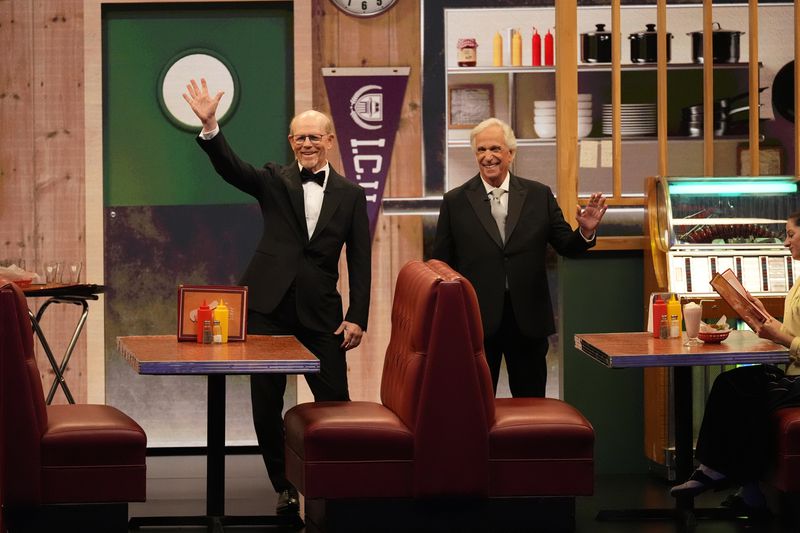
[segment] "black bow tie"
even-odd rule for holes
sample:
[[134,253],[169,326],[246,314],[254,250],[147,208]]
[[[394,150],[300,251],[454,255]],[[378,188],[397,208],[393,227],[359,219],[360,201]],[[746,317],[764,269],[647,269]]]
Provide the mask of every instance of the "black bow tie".
[[308,168],[303,168],[300,173],[302,183],[306,183],[310,181],[314,181],[315,182],[322,187],[324,183],[325,179],[325,171],[323,170],[316,173],[311,172]]

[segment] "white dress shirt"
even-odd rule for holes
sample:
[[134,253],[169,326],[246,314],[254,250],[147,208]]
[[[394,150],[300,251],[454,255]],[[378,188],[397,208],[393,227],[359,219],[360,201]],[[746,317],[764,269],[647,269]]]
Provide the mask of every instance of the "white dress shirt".
[[[323,201],[324,194],[327,184],[330,171],[330,167],[327,162],[319,171],[325,171],[325,179],[322,186],[313,181],[309,181],[303,184],[304,206],[307,229],[309,238],[312,236],[318,221]],[[201,139],[206,140],[213,139],[219,132],[219,126],[210,131],[201,131],[199,135]],[[298,167],[301,172],[303,167],[298,163]]]

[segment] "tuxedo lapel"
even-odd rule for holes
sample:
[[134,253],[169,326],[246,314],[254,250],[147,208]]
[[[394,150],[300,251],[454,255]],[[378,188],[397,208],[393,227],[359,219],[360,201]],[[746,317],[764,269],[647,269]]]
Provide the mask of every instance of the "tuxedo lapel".
[[320,215],[310,240],[313,240],[326,226],[336,211],[343,198],[345,190],[338,181],[345,179],[336,173],[331,169],[328,179],[327,187],[324,192]]
[[292,210],[301,230],[300,232],[308,242],[307,227],[305,217],[304,198],[298,165],[295,163],[290,165],[288,171],[282,174],[282,179],[287,189],[291,204]]
[[481,180],[480,174],[471,180],[465,191],[467,197],[480,222],[498,246],[503,249],[503,244],[500,233],[495,220],[492,216],[488,196]]
[[509,184],[508,213],[506,224],[506,242],[509,241],[516,226],[519,220],[526,197],[527,193],[527,188],[523,187],[518,177],[511,174]]

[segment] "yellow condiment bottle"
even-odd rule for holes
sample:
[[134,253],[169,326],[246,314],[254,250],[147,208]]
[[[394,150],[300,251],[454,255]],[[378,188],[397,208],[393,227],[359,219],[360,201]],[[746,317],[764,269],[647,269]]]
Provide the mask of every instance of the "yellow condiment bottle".
[[667,303],[667,314],[671,328],[671,332],[670,337],[674,338],[678,338],[680,337],[682,317],[681,306],[676,294],[673,292]]
[[502,36],[497,31],[493,39],[493,66],[503,66],[503,60],[502,56],[503,48],[503,41]]
[[229,319],[229,315],[230,315],[228,307],[224,304],[224,300],[220,299],[219,303],[214,310],[213,315],[214,320],[219,322],[221,333],[221,343],[228,343]]
[[511,62],[512,66],[522,66],[522,42],[521,35],[519,30],[514,30],[511,44],[512,48]]

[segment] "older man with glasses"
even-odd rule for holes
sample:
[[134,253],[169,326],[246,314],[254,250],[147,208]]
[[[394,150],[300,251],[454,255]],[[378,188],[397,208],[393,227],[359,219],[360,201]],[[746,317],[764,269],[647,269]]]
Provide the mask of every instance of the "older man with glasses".
[[[248,334],[292,334],[320,360],[321,372],[305,376],[316,401],[349,400],[345,352],[358,346],[367,327],[371,279],[371,243],[364,190],[337,173],[328,162],[327,154],[334,146],[331,119],[324,114],[311,110],[298,114],[290,123],[288,140],[296,159],[285,166],[270,162],[259,168],[241,160],[227,143],[217,123],[216,111],[223,92],[210,96],[206,80],[191,80],[184,97],[204,125],[197,141],[224,180],[258,200],[263,218],[263,233],[254,255],[239,283],[249,287],[248,314]],[[285,477],[284,434],[282,415],[286,378],[283,374],[251,374],[251,394],[254,423],[259,445],[273,486],[278,494],[277,513],[290,514],[299,512],[298,494]],[[337,289],[339,257],[345,243],[349,284],[349,307],[345,316]]]

